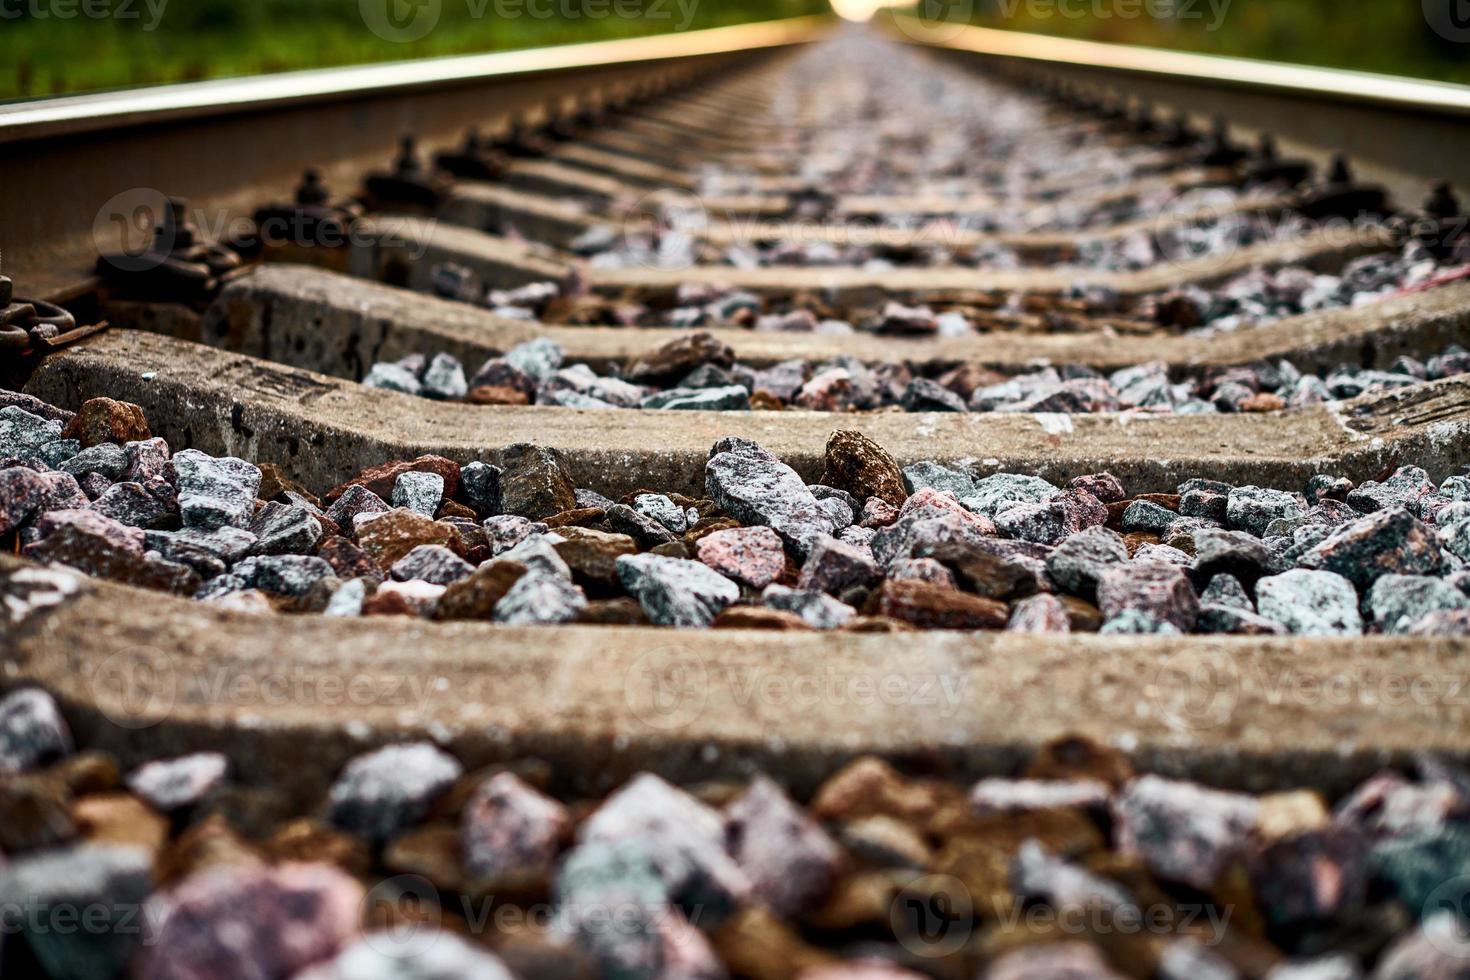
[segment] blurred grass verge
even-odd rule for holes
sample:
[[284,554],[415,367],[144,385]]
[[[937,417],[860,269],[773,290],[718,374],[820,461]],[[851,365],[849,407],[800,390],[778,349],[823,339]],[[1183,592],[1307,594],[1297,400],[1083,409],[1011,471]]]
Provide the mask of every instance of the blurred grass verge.
[[0,100],[5,100],[324,67],[614,39],[828,12],[827,0],[427,0],[370,0],[382,4],[402,4],[407,17],[424,4],[438,5],[438,24],[421,39],[402,43],[381,38],[368,28],[359,0],[0,0]]
[[1463,0],[1161,0],[919,0],[936,11],[954,4],[972,3],[975,24],[1095,41],[1122,43],[1466,83],[1470,83],[1470,2]]

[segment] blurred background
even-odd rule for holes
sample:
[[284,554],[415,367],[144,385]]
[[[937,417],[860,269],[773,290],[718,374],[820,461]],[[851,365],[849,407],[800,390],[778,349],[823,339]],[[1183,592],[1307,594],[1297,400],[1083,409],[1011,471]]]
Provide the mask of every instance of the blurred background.
[[[427,57],[641,35],[832,11],[832,6],[849,19],[867,19],[885,0],[0,0],[0,100],[387,60]],[[1095,0],[919,0],[928,19],[967,20],[981,25],[1090,39],[1313,64],[1470,83],[1470,0]]]

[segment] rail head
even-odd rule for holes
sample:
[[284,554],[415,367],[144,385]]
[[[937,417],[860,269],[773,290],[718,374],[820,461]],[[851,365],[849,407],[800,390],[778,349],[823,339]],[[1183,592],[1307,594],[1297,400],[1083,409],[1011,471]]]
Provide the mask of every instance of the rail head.
[[1470,116],[1470,86],[1345,69],[1300,65],[1230,56],[1210,55],[1140,46],[1080,40],[1002,29],[946,24],[934,25],[910,14],[896,13],[892,16],[898,34],[912,41],[946,49],[1008,59],[1102,70],[1115,73],[1207,83],[1227,88],[1264,91],[1330,101],[1364,104],[1455,117]]
[[817,40],[830,26],[830,16],[810,16],[626,39],[477,54],[278,73],[259,76],[157,86],[122,91],[62,97],[0,105],[0,145],[53,137],[69,137],[104,129],[184,121],[326,101],[354,99],[620,65],[652,65],[685,59],[787,46]]

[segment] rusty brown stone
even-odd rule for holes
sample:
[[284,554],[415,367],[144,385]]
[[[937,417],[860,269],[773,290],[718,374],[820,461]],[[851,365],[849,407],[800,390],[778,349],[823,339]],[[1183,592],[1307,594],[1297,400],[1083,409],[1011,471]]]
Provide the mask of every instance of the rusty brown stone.
[[1050,741],[1039,750],[1024,770],[1024,777],[1030,779],[1063,781],[1093,779],[1117,788],[1133,778],[1134,770],[1126,755],[1119,750],[1082,736],[1068,736]]
[[630,360],[625,375],[628,381],[639,384],[663,384],[677,381],[706,362],[729,368],[734,362],[735,355],[732,348],[709,333],[702,331],[680,337],[641,357]]
[[439,545],[456,549],[459,545],[459,537],[452,526],[406,509],[400,509],[385,514],[364,524],[358,532],[358,547],[384,571],[416,547],[428,544]]
[[556,532],[565,539],[552,546],[572,570],[574,577],[579,583],[611,588],[617,583],[616,562],[619,557],[636,554],[639,549],[631,536],[570,525]]
[[1262,392],[1251,396],[1242,401],[1238,406],[1240,412],[1266,412],[1279,411],[1286,408],[1286,401],[1279,395],[1269,392]]
[[749,402],[752,411],[786,411],[786,405],[779,397],[763,389],[758,389],[750,396]]
[[472,521],[478,521],[479,517],[473,508],[453,500],[444,500],[436,517],[441,520],[448,518],[459,518]]
[[387,869],[398,874],[420,875],[425,878],[443,893],[461,892],[463,885],[462,865],[458,827],[449,822],[440,822],[414,828],[393,839],[384,850],[383,862]]
[[290,491],[300,495],[317,507],[321,506],[321,500],[287,475],[279,465],[268,462],[258,464],[262,474],[260,489],[258,493],[259,499],[268,501],[274,499],[284,492]]
[[78,831],[72,813],[73,799],[64,781],[49,773],[0,776],[0,823],[0,851],[10,853],[57,845],[74,839]]
[[325,560],[332,566],[337,577],[344,580],[360,577],[382,579],[383,571],[364,551],[351,541],[339,535],[325,538],[318,547],[317,555]]
[[490,406],[522,406],[530,404],[530,395],[511,386],[487,385],[470,389],[465,398],[465,402],[475,405]]
[[648,626],[650,621],[638,601],[625,597],[590,601],[578,616],[575,622],[584,625]]
[[1123,535],[1123,540],[1128,553],[1131,559],[1144,545],[1156,545],[1162,543],[1159,535],[1146,532],[1134,532]]
[[143,847],[156,855],[161,852],[169,837],[169,824],[167,819],[134,796],[124,793],[104,793],[79,798],[74,804],[73,815],[81,836],[91,843],[130,845]]
[[102,397],[87,400],[63,429],[61,438],[78,439],[85,448],[107,442],[119,444],[150,439],[152,435],[143,409],[138,405]]
[[422,472],[437,473],[445,480],[444,497],[452,497],[458,489],[460,474],[460,464],[441,456],[424,455],[410,461],[399,461],[366,468],[327,493],[325,500],[329,503],[335,501],[350,485],[362,485],[384,500],[391,500],[394,486],[399,476],[407,472]]
[[793,929],[766,907],[753,905],[742,910],[724,922],[711,938],[715,951],[732,974],[752,980],[790,980],[803,971],[832,962],[831,955],[809,944]]
[[366,875],[371,868],[372,858],[368,846],[360,839],[311,818],[300,818],[285,824],[262,844],[262,850],[272,861],[319,861],[332,864],[356,875]]
[[494,607],[527,570],[526,566],[518,561],[503,559],[482,565],[470,575],[449,585],[436,606],[434,618],[440,620],[489,620]]
[[825,452],[825,470],[821,483],[850,492],[861,501],[876,496],[895,506],[901,506],[908,496],[901,471],[893,457],[877,443],[861,433],[850,430],[837,430],[832,433],[827,442]]
[[1009,610],[1005,603],[919,580],[890,580],[872,594],[867,611],[901,620],[923,629],[953,629],[958,630],[1003,629],[1008,620]]
[[605,509],[598,507],[588,507],[586,508],[576,508],[558,513],[543,519],[542,523],[553,529],[558,529],[576,526],[586,527],[601,522],[606,514]]
[[[237,833],[220,814],[211,814],[188,828],[164,849],[157,863],[160,885],[166,886],[207,868],[224,865],[252,865],[260,863],[260,854]],[[299,860],[331,860],[330,856],[315,848],[309,855],[300,856]]]
[[911,623],[885,616],[860,615],[850,620],[839,629],[844,632],[857,633],[880,633],[913,632],[916,628]]
[[819,930],[830,931],[841,931],[874,924],[889,922],[893,902],[899,894],[916,877],[913,871],[882,870],[860,872],[842,877],[834,885],[821,905],[807,912],[804,917],[805,921]]
[[933,558],[952,570],[961,584],[978,596],[1005,601],[1020,599],[1034,594],[1037,590],[1036,574],[1021,562],[978,549],[958,540],[939,543],[926,549],[925,556]]
[[1064,606],[1068,619],[1071,632],[1097,633],[1103,622],[1101,611],[1093,604],[1076,596],[1060,595],[1058,597]]
[[711,624],[714,629],[739,629],[797,631],[808,631],[813,628],[798,615],[784,611],[751,606],[733,606],[722,611]]
[[63,781],[73,796],[109,792],[116,789],[122,782],[116,761],[108,754],[92,751],[84,751],[56,763],[49,771],[51,775]]
[[886,815],[914,821],[927,821],[941,802],[933,785],[925,781],[907,779],[885,761],[875,756],[864,756],[848,764],[824,782],[815,795],[810,808],[813,816],[820,820],[845,821],[873,815]]

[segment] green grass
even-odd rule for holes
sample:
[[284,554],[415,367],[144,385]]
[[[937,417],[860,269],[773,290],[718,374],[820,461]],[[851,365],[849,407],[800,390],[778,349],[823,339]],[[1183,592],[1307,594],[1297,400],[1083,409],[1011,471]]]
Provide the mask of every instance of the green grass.
[[[1174,0],[1175,17],[1125,16],[1128,12],[1156,10],[1169,6],[1157,0],[977,0],[975,21],[983,25],[1099,41],[1126,43],[1459,82],[1470,82],[1470,23],[1462,33],[1447,37],[1432,27],[1420,0]],[[1448,14],[1460,0],[1430,0]],[[1088,12],[1084,17],[1063,16],[1059,10]]]
[[[357,0],[0,0],[0,100],[351,64],[459,54],[637,36],[828,11],[826,0],[437,0],[441,10],[437,27],[420,40],[404,44],[378,37],[367,27]],[[111,16],[58,18],[55,12],[90,10],[111,11]],[[416,0],[376,0],[380,2],[411,3]],[[618,16],[640,10],[647,16]]]

